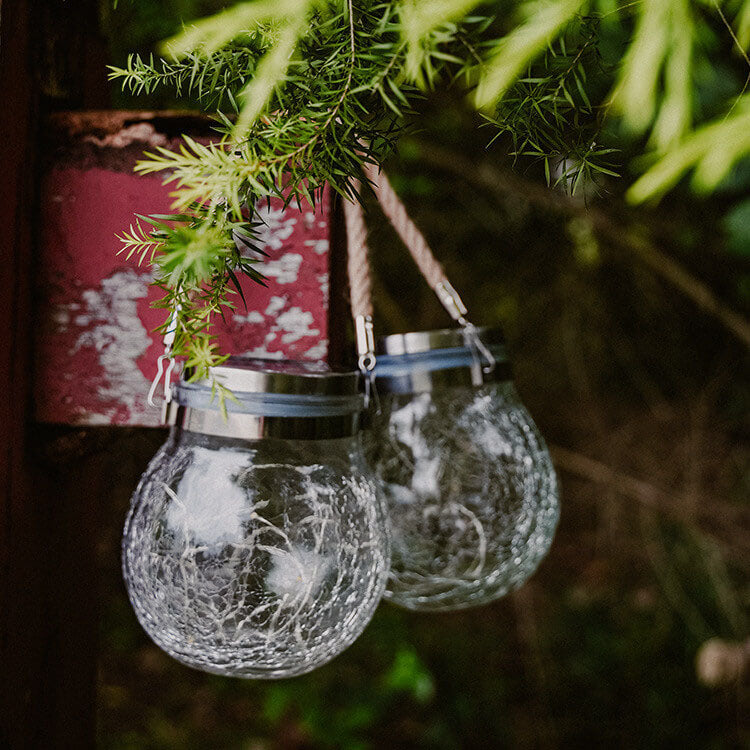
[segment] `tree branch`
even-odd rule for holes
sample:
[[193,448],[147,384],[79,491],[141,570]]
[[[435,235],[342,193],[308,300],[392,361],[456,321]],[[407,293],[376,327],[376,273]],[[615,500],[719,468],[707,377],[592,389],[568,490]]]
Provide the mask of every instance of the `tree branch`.
[[[675,521],[696,526],[700,533],[720,546],[730,546],[745,559],[750,550],[750,546],[743,533],[731,542],[729,537],[734,537],[730,530],[744,528],[746,523],[742,509],[736,509],[728,503],[721,503],[717,498],[702,498],[706,501],[697,509],[691,498],[673,494],[660,488],[649,482],[626,474],[606,464],[570,449],[557,446],[550,446],[550,451],[555,465],[559,470],[588,481],[611,487],[617,494],[635,501],[644,507],[662,513]],[[722,537],[707,530],[706,526],[717,521],[722,521]]]
[[530,204],[550,212],[571,216],[582,216],[589,220],[598,234],[612,245],[635,255],[652,270],[688,298],[702,310],[713,317],[750,349],[750,321],[723,303],[705,283],[694,276],[679,263],[664,253],[652,242],[646,238],[633,233],[632,228],[618,222],[596,207],[588,207],[568,196],[522,178],[515,174],[504,172],[487,163],[475,163],[460,155],[424,142],[419,142],[420,155],[430,166],[456,174],[468,182],[489,191],[496,197],[504,199],[509,195],[520,197]]

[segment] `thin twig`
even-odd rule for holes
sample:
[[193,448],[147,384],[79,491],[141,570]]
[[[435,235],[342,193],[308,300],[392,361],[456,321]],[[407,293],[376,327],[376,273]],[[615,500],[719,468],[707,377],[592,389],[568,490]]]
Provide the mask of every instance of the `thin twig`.
[[[550,452],[557,468],[566,473],[594,483],[613,488],[617,494],[635,501],[645,508],[659,512],[678,522],[691,524],[704,536],[721,548],[731,544],[728,539],[720,538],[704,527],[717,520],[718,499],[702,496],[702,507],[692,513],[690,499],[661,489],[648,481],[631,476],[597,460],[570,449],[557,446],[550,446]],[[742,513],[726,513],[730,505],[722,503],[722,519],[728,527],[743,528]],[[750,550],[750,546],[743,533],[733,546],[737,552],[741,552],[744,557]]]
[[[750,58],[737,37],[731,25],[728,21],[717,0],[712,0],[712,3],[716,10],[721,20],[731,37],[734,45],[744,59],[750,68]],[[722,120],[726,121],[733,111],[750,84],[750,73],[748,73],[742,88]]]
[[702,310],[713,317],[750,349],[750,321],[724,304],[706,284],[694,276],[680,264],[657,248],[653,242],[633,232],[633,227],[629,227],[618,222],[594,206],[587,207],[575,199],[524,179],[517,175],[503,172],[485,162],[477,164],[460,155],[420,141],[420,155],[431,166],[459,175],[468,182],[489,190],[496,196],[505,198],[509,195],[525,199],[529,204],[560,214],[586,217],[592,224],[595,230],[611,244],[636,255],[656,273],[696,304]]

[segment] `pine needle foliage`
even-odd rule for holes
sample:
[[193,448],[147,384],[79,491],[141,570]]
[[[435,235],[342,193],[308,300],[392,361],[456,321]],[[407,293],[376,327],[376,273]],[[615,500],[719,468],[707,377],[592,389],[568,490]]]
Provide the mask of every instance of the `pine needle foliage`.
[[506,136],[512,144],[511,154],[517,159],[524,157],[543,161],[547,183],[563,187],[574,195],[583,183],[595,184],[597,175],[617,176],[616,164],[610,161],[615,150],[597,144],[602,124],[604,109],[600,102],[592,102],[588,90],[591,76],[603,77],[607,74],[598,49],[599,23],[597,17],[580,17],[569,23],[559,38],[548,46],[540,58],[527,69],[526,74],[515,81],[500,100],[494,115],[486,115],[488,123],[497,131],[493,141]]
[[209,110],[237,109],[235,97],[242,88],[248,77],[253,75],[256,61],[263,49],[257,35],[248,35],[246,46],[233,44],[206,57],[191,51],[179,60],[154,59],[153,53],[147,60],[135,54],[129,56],[126,67],[110,66],[110,79],[121,78],[124,89],[137,96],[151,93],[161,87],[170,88],[176,96],[196,99]]
[[[750,35],[750,0],[695,4],[690,0],[645,0],[616,4],[603,0],[515,0],[509,3],[453,0],[244,0],[209,18],[196,22],[162,45],[162,58],[131,56],[123,68],[111,68],[110,76],[136,95],[163,87],[199,102],[216,120],[216,137],[210,144],[185,137],[177,150],[157,148],[136,165],[140,174],[160,173],[173,188],[174,215],[141,217],[122,235],[124,253],[150,263],[164,295],[159,305],[177,312],[178,330],[174,352],[192,364],[196,377],[204,377],[220,359],[212,334],[212,322],[235,304],[239,273],[263,281],[257,268],[252,219],[257,202],[270,196],[316,203],[325,184],[346,198],[356,198],[352,186],[366,163],[382,164],[407,126],[423,90],[439,85],[460,85],[518,159],[535,158],[544,162],[547,178],[573,192],[598,177],[616,175],[611,149],[599,144],[599,131],[605,111],[620,118],[626,129],[637,136],[647,135],[654,166],[630,191],[631,199],[646,200],[669,188],[687,171],[697,166],[696,180],[705,186],[714,186],[749,149],[750,111],[743,101],[728,103],[726,117],[694,131],[691,71],[703,52],[697,41],[700,17],[714,8],[750,68],[745,46]],[[598,15],[625,28],[629,41],[617,74],[604,70],[597,51]],[[603,75],[612,79],[611,92],[591,82]]]

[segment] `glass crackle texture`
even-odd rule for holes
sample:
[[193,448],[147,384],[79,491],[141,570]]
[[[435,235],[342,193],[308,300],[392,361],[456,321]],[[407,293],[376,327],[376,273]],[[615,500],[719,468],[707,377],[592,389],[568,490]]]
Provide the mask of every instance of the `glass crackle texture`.
[[123,538],[123,571],[130,598],[141,624],[157,645],[185,664],[212,673],[250,678],[281,678],[305,673],[329,661],[354,641],[367,625],[384,591],[388,570],[389,548],[384,509],[365,467],[358,438],[315,441],[268,439],[246,442],[186,433],[178,439],[173,434],[153,460],[134,495]]
[[381,395],[381,413],[376,416],[367,448],[368,457],[382,481],[391,522],[392,544],[391,574],[385,597],[395,603],[412,610],[433,611],[460,609],[488,603],[521,586],[531,576],[550,547],[559,516],[557,480],[546,445],[510,382],[486,384],[477,388],[442,388],[423,393]]

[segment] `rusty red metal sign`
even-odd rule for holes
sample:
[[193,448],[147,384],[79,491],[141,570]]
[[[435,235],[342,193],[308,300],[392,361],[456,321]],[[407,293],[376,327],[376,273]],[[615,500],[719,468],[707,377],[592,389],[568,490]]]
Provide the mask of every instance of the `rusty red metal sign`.
[[[118,130],[81,127],[71,135],[70,121],[64,124],[73,142],[51,160],[43,179],[40,239],[39,322],[37,326],[35,383],[36,415],[39,421],[70,424],[159,425],[160,410],[147,405],[147,394],[163,347],[161,335],[154,331],[165,320],[167,312],[150,306],[159,295],[148,268],[117,254],[121,244],[115,236],[133,222],[134,213],[166,213],[170,207],[169,190],[158,177],[139,177],[131,172],[135,160],[144,147],[171,142],[153,123],[136,120],[133,124],[120,121]],[[328,341],[330,198],[327,194],[317,206],[283,207],[279,199],[259,208],[260,230],[259,243],[268,255],[260,267],[268,282],[266,288],[246,278],[241,280],[247,308],[237,296],[236,308],[217,324],[220,348],[226,353],[297,359],[326,360]]]

